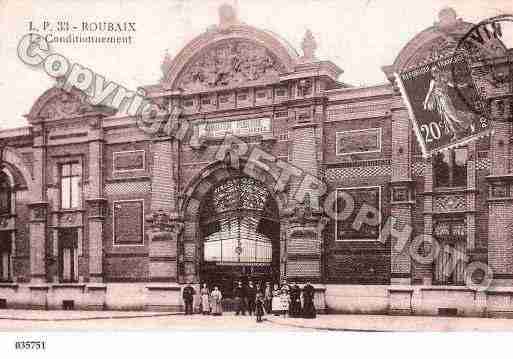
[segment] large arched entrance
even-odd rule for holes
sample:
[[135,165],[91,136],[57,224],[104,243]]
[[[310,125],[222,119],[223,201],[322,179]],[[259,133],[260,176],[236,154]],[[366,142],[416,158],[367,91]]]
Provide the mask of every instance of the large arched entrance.
[[200,274],[201,281],[213,285],[219,285],[226,298],[231,298],[234,282],[240,280],[244,282],[251,280],[257,283],[262,283],[266,281],[275,282],[279,280],[280,254],[280,227],[278,209],[276,200],[264,184],[253,178],[245,176],[234,176],[224,180],[212,187],[202,200],[199,213],[200,235],[202,242]]

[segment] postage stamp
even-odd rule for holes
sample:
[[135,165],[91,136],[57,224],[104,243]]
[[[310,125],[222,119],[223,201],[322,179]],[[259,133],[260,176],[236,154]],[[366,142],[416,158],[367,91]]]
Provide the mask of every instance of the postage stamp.
[[491,92],[500,93],[502,87],[509,87],[511,72],[511,57],[502,41],[502,22],[511,22],[511,15],[503,15],[487,19],[471,27],[458,41],[451,39],[452,43],[457,43],[452,53],[439,58],[430,63],[396,74],[396,78],[403,97],[406,103],[423,156],[428,157],[434,153],[448,148],[460,146],[470,141],[489,134],[493,131],[493,121],[508,121],[512,115],[508,112],[496,117],[487,93]]
[[[489,134],[491,127],[489,119],[469,106],[462,98],[470,98],[477,102],[481,100],[468,70],[464,69],[469,65],[463,56],[444,58],[429,64],[402,73],[396,76],[402,95],[406,102],[416,135],[424,156],[429,156],[435,152],[451,147],[460,145],[478,137]],[[460,75],[458,83],[453,82],[451,74],[455,68],[463,69],[456,72],[460,74],[467,74],[467,76]],[[465,96],[459,96],[458,91],[465,94]]]

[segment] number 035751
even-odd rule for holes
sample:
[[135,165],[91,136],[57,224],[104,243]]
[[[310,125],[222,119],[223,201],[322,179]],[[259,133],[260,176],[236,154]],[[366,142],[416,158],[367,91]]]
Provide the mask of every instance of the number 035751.
[[43,341],[16,341],[15,344],[15,349],[18,350],[45,350],[46,348],[46,343]]

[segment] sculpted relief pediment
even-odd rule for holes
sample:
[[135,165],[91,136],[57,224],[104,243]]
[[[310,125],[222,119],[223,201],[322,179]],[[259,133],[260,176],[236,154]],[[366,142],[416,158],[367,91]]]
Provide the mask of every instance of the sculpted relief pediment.
[[80,95],[75,93],[62,90],[62,91],[51,99],[41,110],[39,114],[40,118],[56,119],[60,119],[93,111],[93,107],[82,100]]
[[[106,111],[108,108],[104,106],[94,106],[88,103],[86,99],[86,95],[77,90],[73,89],[69,92],[57,87],[53,87],[41,96],[33,107],[28,119],[58,120],[83,115],[89,113]],[[111,108],[108,112],[112,112]]]
[[178,87],[188,92],[202,91],[226,87],[236,87],[246,83],[250,85],[278,80],[279,73],[285,71],[272,54],[264,47],[250,41],[244,40],[230,40],[218,44],[213,48],[209,48],[199,55],[185,68],[178,81]]

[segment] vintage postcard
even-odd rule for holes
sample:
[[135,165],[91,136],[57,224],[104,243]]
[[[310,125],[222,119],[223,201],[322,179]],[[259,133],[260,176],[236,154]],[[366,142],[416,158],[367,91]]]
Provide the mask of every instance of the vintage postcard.
[[[513,132],[513,6],[510,1],[426,1],[421,3],[369,1],[139,0],[62,1],[58,0],[1,0],[0,5],[0,90],[2,109],[0,128],[0,330],[10,331],[159,329],[169,331],[394,331],[513,331]],[[49,343],[26,335],[16,336],[14,351],[45,351]]]

